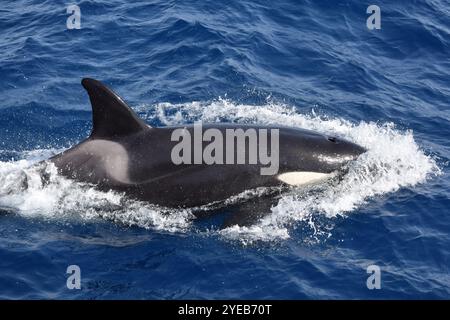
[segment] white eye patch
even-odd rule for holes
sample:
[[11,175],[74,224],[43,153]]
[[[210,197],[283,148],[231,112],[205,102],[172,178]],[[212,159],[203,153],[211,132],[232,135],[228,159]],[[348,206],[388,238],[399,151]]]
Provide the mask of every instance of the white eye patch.
[[320,182],[332,177],[334,175],[332,174],[313,172],[305,172],[300,171],[296,172],[289,172],[283,173],[277,176],[278,180],[286,184],[293,186],[298,186]]

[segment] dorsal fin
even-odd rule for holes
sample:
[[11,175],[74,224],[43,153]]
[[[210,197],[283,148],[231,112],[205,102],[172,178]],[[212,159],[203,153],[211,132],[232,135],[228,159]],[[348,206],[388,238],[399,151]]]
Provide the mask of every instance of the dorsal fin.
[[82,81],[82,85],[87,91],[89,95],[92,107],[93,117],[93,127],[91,135],[91,138],[106,138],[112,139],[131,134],[147,129],[148,125],[136,115],[132,109],[114,92],[99,81],[93,79],[85,78]]

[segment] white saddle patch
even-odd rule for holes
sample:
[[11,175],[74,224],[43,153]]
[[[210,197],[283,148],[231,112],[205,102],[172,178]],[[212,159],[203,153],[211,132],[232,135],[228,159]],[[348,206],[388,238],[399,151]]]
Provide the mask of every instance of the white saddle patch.
[[303,185],[316,183],[321,182],[332,177],[334,175],[332,174],[313,172],[305,172],[300,171],[296,172],[289,172],[283,173],[277,176],[277,179],[282,182],[292,186],[299,186]]
[[119,143],[106,140],[97,139],[95,140],[89,141],[81,145],[80,150],[94,157],[98,167],[102,165],[108,176],[122,183],[131,183],[128,172],[129,158],[126,149]]

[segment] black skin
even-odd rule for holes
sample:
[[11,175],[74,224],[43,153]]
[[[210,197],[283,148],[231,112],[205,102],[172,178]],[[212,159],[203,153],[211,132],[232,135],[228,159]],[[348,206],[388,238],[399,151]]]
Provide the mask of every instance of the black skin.
[[[112,91],[96,80],[84,79],[82,83],[89,94],[93,109],[93,131],[90,137],[78,145],[50,159],[56,166],[60,174],[75,180],[94,184],[101,190],[113,190],[124,192],[131,198],[169,207],[195,207],[217,201],[221,201],[247,190],[260,187],[283,186],[275,175],[260,175],[261,165],[225,164],[221,165],[191,164],[174,165],[171,158],[171,150],[179,141],[171,141],[172,131],[180,127],[168,127],[152,128],[143,123],[125,103]],[[232,124],[205,124],[202,129],[216,128],[224,133],[225,129],[247,128],[264,129],[279,129],[279,173],[295,171],[310,171],[324,173],[329,173],[339,170],[350,161],[357,158],[365,149],[351,142],[306,130],[283,127],[248,126]],[[82,146],[95,140],[100,147],[106,141],[114,142],[126,151],[128,161],[125,170],[129,179],[126,183],[119,181],[110,175],[98,159],[108,153],[108,149],[86,153]],[[181,126],[187,129],[193,138],[193,125]]]

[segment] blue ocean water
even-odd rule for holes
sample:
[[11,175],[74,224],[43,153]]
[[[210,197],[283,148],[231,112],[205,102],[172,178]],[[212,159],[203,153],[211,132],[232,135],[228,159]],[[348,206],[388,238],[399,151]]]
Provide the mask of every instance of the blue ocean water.
[[[51,1],[21,0],[1,2],[0,18],[0,298],[122,299],[239,298],[264,299],[336,299],[427,298],[448,299],[450,295],[450,190],[449,171],[450,147],[450,3],[445,0],[400,1],[376,1],[381,10],[381,30],[369,30],[366,25],[368,3],[356,1],[209,1]],[[282,124],[339,135],[365,146],[369,151],[357,161],[340,184],[320,186],[319,190],[298,190],[283,197],[270,215],[251,227],[217,230],[214,219],[194,220],[188,210],[167,214],[149,205],[134,202],[117,193],[105,193],[61,178],[49,167],[49,183],[43,186],[33,164],[79,142],[90,134],[92,110],[79,80],[84,77],[98,78],[118,92],[151,126],[190,123],[194,121]],[[81,270],[81,290],[69,290],[66,285],[68,265],[78,265]],[[67,29],[67,5],[76,3],[81,11],[81,29]],[[381,289],[369,290],[366,285],[368,265],[378,265],[381,271]],[[28,187],[21,183],[26,175]]]

